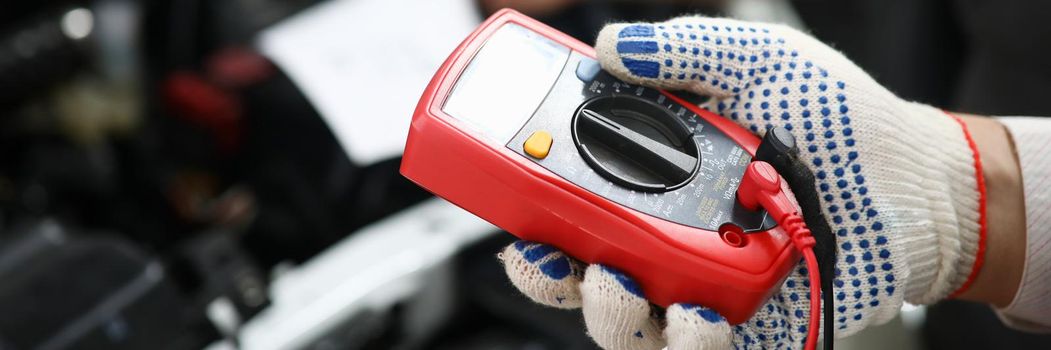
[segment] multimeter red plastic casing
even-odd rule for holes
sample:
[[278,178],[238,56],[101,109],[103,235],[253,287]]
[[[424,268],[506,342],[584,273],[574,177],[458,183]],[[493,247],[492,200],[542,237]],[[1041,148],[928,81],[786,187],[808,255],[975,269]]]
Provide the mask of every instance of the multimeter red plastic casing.
[[[584,56],[594,58],[594,48],[513,10],[502,10],[492,16],[460,44],[440,68],[426,89],[415,111],[401,165],[401,173],[415,183],[524,240],[549,244],[586,263],[599,263],[624,271],[638,282],[646,298],[658,305],[666,307],[674,303],[692,303],[714,308],[732,324],[744,323],[774,293],[801,257],[779,226],[768,225],[763,230],[742,234],[737,231],[724,234],[718,229],[703,229],[666,220],[607,199],[568,180],[514,149],[515,144],[506,144],[483,135],[473,126],[445,112],[443,107],[464,70],[490,37],[505,25],[514,24],[525,28]],[[761,140],[737,125],[662,90],[668,101],[685,107],[748,153],[743,158],[753,155]],[[501,110],[491,110],[492,118],[501,118]],[[571,111],[565,115],[567,123],[572,116]]]

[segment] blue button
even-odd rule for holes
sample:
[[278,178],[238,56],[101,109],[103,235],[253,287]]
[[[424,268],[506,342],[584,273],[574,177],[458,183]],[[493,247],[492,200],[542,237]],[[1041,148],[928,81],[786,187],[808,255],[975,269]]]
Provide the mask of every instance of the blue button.
[[595,79],[596,75],[601,71],[601,67],[598,62],[592,59],[588,58],[584,58],[580,60],[576,69],[576,76],[581,80],[585,82],[590,82]]

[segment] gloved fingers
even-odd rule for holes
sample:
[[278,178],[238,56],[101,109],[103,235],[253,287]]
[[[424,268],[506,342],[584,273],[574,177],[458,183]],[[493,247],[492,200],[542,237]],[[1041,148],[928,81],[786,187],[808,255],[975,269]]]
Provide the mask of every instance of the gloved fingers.
[[626,275],[612,268],[600,265],[591,265],[587,267],[581,289],[583,304],[582,309],[589,334],[598,345],[607,350],[637,350],[660,349],[666,345],[661,332],[661,322],[656,319],[649,303],[645,298],[638,284]]
[[718,18],[696,17],[681,17],[662,23],[620,23],[608,25],[600,31],[596,44],[597,54],[602,67],[624,81],[665,89],[686,89],[698,94],[722,98],[734,95],[748,88],[760,75],[773,69],[772,64],[783,61],[799,53],[784,47],[785,40],[780,34],[791,30],[782,26],[747,22]]
[[521,241],[517,241],[504,249],[499,255],[509,279],[520,291],[535,302],[553,307],[565,309],[573,309],[581,306],[580,284],[583,274],[583,269],[581,264],[550,245]]
[[713,310],[702,306],[690,304],[674,304],[667,309],[666,316],[667,325],[664,331],[664,335],[667,340],[669,350],[691,349],[702,350],[715,349],[719,350],[732,348],[732,341],[733,337],[730,326],[723,317]]

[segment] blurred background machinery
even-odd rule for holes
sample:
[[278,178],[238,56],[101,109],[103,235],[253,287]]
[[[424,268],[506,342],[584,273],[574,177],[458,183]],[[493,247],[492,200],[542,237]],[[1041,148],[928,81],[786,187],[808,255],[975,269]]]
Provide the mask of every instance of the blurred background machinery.
[[[402,141],[417,97],[446,54],[491,11],[512,6],[588,43],[609,20],[660,20],[689,12],[788,23],[811,31],[846,52],[882,82],[907,97],[972,112],[1049,114],[1046,105],[1029,105],[1038,98],[976,93],[975,85],[1001,83],[988,43],[1001,36],[1048,37],[1035,18],[1042,6],[1011,1],[997,7],[978,1],[902,1],[892,10],[883,1],[669,0],[656,1],[528,0],[43,0],[0,4],[0,349],[142,349],[593,349],[578,313],[534,306],[511,287],[494,257],[511,236],[417,188],[397,174]],[[1020,349],[1043,340],[1004,330],[984,307],[947,304],[908,312],[900,319],[840,345],[855,348],[984,348],[1006,343]],[[1001,336],[952,343],[946,330],[965,317]],[[994,36],[980,30],[990,22],[973,14],[991,8],[998,18],[1010,18],[1009,9],[1030,13]],[[1029,59],[1025,82],[1036,85],[1051,80],[1047,65]]]

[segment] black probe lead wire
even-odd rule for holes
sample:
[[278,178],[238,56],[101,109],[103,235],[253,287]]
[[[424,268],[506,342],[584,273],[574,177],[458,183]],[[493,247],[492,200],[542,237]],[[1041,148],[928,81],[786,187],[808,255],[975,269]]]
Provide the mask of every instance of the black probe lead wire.
[[755,158],[771,164],[778,173],[785,179],[802,209],[803,219],[816,241],[814,248],[817,257],[820,274],[823,303],[823,349],[832,350],[834,341],[834,327],[835,307],[833,295],[835,265],[837,252],[836,238],[824,216],[815,185],[815,177],[808,167],[798,159],[798,150],[794,137],[788,130],[782,127],[776,127],[767,131],[757,150]]

